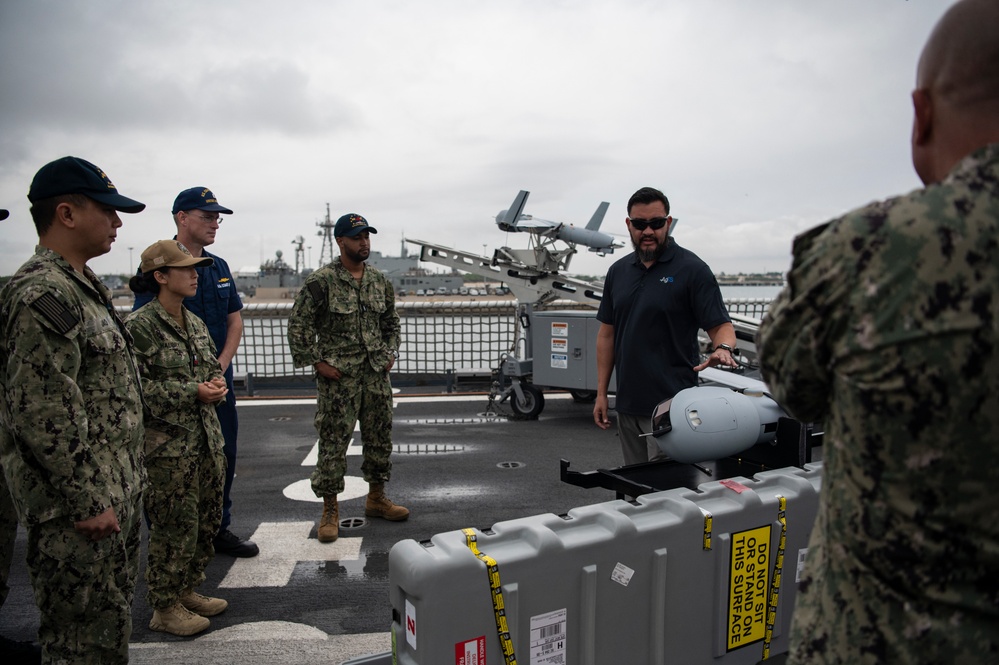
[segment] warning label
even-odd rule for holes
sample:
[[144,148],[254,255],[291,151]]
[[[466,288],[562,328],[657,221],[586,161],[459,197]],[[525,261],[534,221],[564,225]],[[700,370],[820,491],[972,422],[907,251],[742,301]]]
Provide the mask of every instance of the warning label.
[[486,647],[485,636],[480,636],[476,638],[465,642],[460,642],[455,644],[455,665],[486,665]]
[[568,340],[564,338],[551,338],[551,351],[557,353],[565,354],[567,351],[567,346]]
[[763,639],[765,635],[765,624],[770,563],[770,544],[771,526],[766,526],[732,534],[732,547],[730,573],[730,590],[728,606],[727,649],[732,650]]
[[564,354],[551,354],[551,367],[559,369],[566,369],[568,366],[568,356]]
[[551,337],[568,337],[568,323],[564,322],[551,322]]

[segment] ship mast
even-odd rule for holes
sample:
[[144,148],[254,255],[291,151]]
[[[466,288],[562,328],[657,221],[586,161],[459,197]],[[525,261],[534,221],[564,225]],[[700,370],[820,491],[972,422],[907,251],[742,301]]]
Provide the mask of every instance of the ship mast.
[[323,240],[319,263],[320,267],[327,265],[333,261],[335,244],[332,233],[333,233],[334,224],[331,220],[330,215],[330,204],[326,203],[326,213],[324,221],[315,223],[322,229],[316,233],[324,239]]
[[295,275],[301,275],[305,267],[304,252],[304,246],[305,240],[303,236],[299,235],[291,242],[295,248]]

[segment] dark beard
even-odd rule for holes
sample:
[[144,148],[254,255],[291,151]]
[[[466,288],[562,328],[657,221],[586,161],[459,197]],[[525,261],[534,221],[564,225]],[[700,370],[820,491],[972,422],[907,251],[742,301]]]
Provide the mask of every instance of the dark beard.
[[644,263],[656,262],[660,258],[667,248],[669,240],[668,235],[662,243],[658,243],[654,249],[650,250],[646,250],[640,249],[638,244],[633,239],[632,242],[633,246],[639,259]]
[[370,254],[370,249],[366,254],[365,252],[363,256],[361,252],[355,252],[343,247],[341,251],[349,260],[355,263],[361,263],[365,261]]

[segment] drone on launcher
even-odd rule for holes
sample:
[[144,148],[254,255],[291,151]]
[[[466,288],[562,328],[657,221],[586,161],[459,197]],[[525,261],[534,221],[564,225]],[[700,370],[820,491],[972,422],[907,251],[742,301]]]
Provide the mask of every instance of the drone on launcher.
[[603,285],[587,282],[566,275],[571,258],[577,253],[577,246],[585,246],[591,251],[603,256],[625,245],[612,235],[598,231],[610,203],[601,203],[585,227],[539,219],[523,212],[529,192],[520,190],[510,207],[495,216],[496,225],[505,232],[527,234],[528,248],[498,247],[491,256],[484,256],[413,239],[406,241],[421,246],[421,261],[432,262],[460,270],[479,273],[489,279],[505,283],[521,303],[547,303],[561,298],[592,303],[600,300]]
[[582,245],[601,256],[611,253],[624,245],[611,235],[598,231],[609,206],[609,202],[601,202],[585,227],[579,228],[573,225],[536,218],[523,212],[530,192],[521,190],[508,209],[500,211],[495,218],[497,226],[505,232],[526,232],[532,235],[537,246],[549,245],[555,240],[560,240],[572,246]]

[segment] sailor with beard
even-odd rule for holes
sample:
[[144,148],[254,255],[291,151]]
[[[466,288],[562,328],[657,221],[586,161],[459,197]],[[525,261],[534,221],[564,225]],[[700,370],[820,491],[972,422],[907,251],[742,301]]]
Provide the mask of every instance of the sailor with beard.
[[317,467],[311,478],[312,489],[324,502],[324,510],[316,533],[320,543],[337,540],[339,517],[337,497],[343,491],[347,449],[351,441],[355,424],[359,419],[363,450],[362,474],[369,486],[364,515],[402,522],[410,514],[406,508],[396,505],[385,496],[384,487],[391,474],[392,391],[389,373],[396,360],[401,340],[400,320],[395,308],[395,292],[390,280],[381,272],[366,264],[370,251],[370,234],[378,233],[363,216],[351,213],[340,217],[334,227],[334,235],[341,255],[308,277],[297,295],[288,326],[289,345],[296,367],[312,366],[316,370],[318,393],[315,423],[319,436]]
[[[618,427],[625,464],[644,463],[660,454],[655,439],[641,435],[650,432],[651,414],[658,403],[697,383],[697,371],[717,365],[737,366],[734,357],[736,336],[715,278],[709,267],[692,252],[679,246],[669,236],[672,219],[668,198],[658,190],[644,186],[629,198],[626,223],[635,251],[614,263],[606,276],[602,300],[596,317],[601,324],[597,336],[598,391],[593,412],[595,424],[606,430],[611,424],[608,414],[608,389],[612,371],[616,370]],[[704,362],[699,362],[698,329],[705,329],[711,340],[713,351]]]

